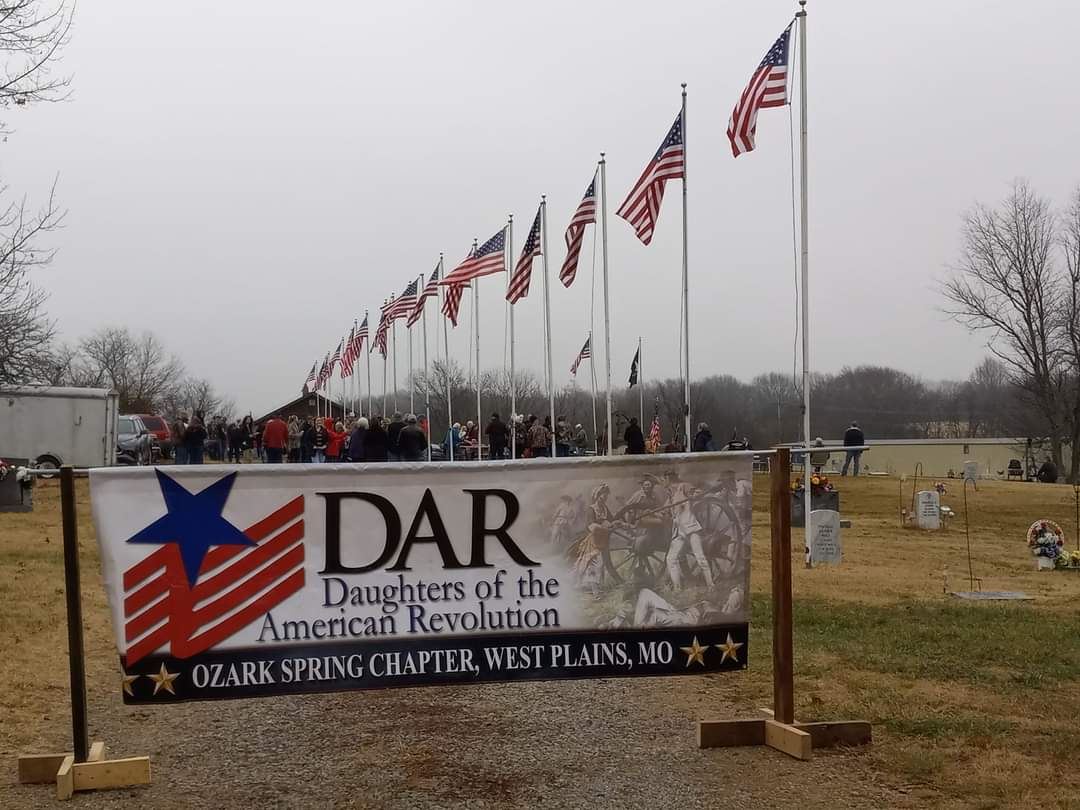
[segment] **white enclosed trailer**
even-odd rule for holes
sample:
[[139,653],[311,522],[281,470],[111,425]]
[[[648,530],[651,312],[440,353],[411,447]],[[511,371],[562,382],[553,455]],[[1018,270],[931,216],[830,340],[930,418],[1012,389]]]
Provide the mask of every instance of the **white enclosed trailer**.
[[116,433],[118,410],[118,393],[105,389],[33,386],[14,387],[0,387],[0,458],[24,458],[43,467],[58,467],[63,463],[79,467],[113,466],[116,456]]

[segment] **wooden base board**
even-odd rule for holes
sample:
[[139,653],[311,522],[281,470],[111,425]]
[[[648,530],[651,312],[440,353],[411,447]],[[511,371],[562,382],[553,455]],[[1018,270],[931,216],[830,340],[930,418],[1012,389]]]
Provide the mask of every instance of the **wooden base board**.
[[698,727],[698,743],[700,748],[755,746],[766,745],[801,760],[810,760],[813,748],[826,748],[840,746],[860,746],[870,744],[872,735],[870,722],[850,721],[784,724],[771,718],[738,720],[700,721]]
[[112,760],[105,759],[105,743],[97,741],[91,745],[86,762],[76,763],[72,753],[59,753],[36,755],[23,755],[18,758],[18,774],[20,783],[25,784],[55,782],[57,787],[57,798],[63,800],[70,799],[74,792],[118,788],[149,784],[151,780],[149,757],[136,757]]

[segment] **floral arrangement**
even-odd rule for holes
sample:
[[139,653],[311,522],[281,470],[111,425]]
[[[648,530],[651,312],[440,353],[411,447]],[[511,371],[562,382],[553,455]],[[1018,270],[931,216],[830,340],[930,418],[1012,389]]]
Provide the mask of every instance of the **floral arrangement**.
[[3,459],[0,459],[0,481],[4,480],[12,469]]
[[[834,491],[834,487],[827,476],[815,474],[811,476],[811,491],[813,495],[819,495],[828,492]],[[791,491],[797,493],[804,491],[803,481],[802,477],[797,477],[791,481]]]
[[1059,560],[1066,557],[1066,566],[1071,555],[1069,551],[1064,550],[1064,533],[1060,526],[1051,520],[1039,520],[1030,526],[1027,533],[1027,543],[1034,557],[1045,557],[1052,561],[1056,567],[1064,567]]
[[947,494],[947,488],[944,482],[939,481],[934,483],[934,488],[938,493],[939,495],[943,495]]
[[1072,551],[1067,551],[1063,550],[1055,560],[1055,567],[1059,568],[1080,569],[1080,550]]

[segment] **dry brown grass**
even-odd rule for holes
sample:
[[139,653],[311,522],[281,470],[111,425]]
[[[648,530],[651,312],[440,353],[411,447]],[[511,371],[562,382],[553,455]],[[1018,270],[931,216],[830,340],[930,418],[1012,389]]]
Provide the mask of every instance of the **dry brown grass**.
[[[933,534],[899,528],[898,479],[841,479],[843,512],[854,524],[843,532],[844,564],[836,568],[803,569],[800,530],[795,530],[793,559],[796,615],[797,710],[802,719],[865,718],[875,722],[875,742],[868,756],[893,782],[932,786],[949,805],[969,807],[1080,807],[1080,772],[1073,766],[1080,739],[1074,719],[1080,712],[1080,624],[1075,606],[1080,593],[1080,575],[1070,572],[1037,573],[1022,540],[1028,524],[1041,516],[1058,520],[1075,547],[1074,501],[1072,487],[984,482],[969,498],[974,568],[984,590],[1023,590],[1037,598],[1033,603],[1006,606],[963,604],[943,593],[945,576],[952,590],[968,589],[962,491],[955,481],[944,499],[959,515],[948,530]],[[0,750],[9,757],[19,750],[63,743],[67,727],[67,664],[57,483],[45,482],[36,490],[37,511],[28,515],[0,515]],[[755,481],[754,617],[752,667],[745,675],[729,676],[732,691],[749,708],[766,705],[770,695],[769,572],[767,480]],[[117,669],[84,481],[79,482],[86,636],[89,676],[103,682],[116,677]]]

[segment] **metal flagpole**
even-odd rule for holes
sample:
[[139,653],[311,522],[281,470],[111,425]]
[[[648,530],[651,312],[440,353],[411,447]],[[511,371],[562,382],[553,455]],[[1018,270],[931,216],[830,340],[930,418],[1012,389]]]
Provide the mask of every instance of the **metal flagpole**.
[[[446,383],[447,411],[448,421],[448,461],[454,461],[452,402],[452,392],[449,351],[447,318],[444,313],[443,318],[444,372]],[[444,290],[443,285],[438,286],[440,308],[442,314],[444,296],[449,292]],[[439,277],[441,281],[444,275],[443,254],[440,252],[439,271]]]
[[804,487],[804,528],[805,560],[807,568],[812,565],[811,539],[811,514],[812,510],[810,444],[810,389],[808,263],[808,206],[807,83],[806,60],[806,0],[800,0],[800,10],[797,14],[799,35],[800,113],[800,197],[802,312],[802,360],[804,467],[803,475]]
[[387,405],[387,358],[385,352],[382,354],[383,364],[382,409],[382,416],[385,420]]
[[[511,420],[511,458],[516,457],[516,438],[512,429],[513,423],[513,417],[516,412],[515,354],[514,309],[514,303],[509,303],[509,334],[510,386],[511,406],[510,410]],[[514,215],[510,214],[508,220],[508,232],[505,251],[507,274],[507,286],[509,286],[513,271],[513,254],[512,245],[513,231],[512,224]],[[478,427],[478,436],[480,435]]]
[[[426,299],[421,298],[422,309],[421,313],[422,323],[423,355],[424,375],[423,373],[424,387],[425,412],[427,439],[427,460],[431,462],[431,418],[430,395],[430,381],[428,359],[428,343],[426,309]],[[423,288],[421,287],[421,296],[423,296]],[[420,282],[423,283],[423,275]]]
[[611,380],[611,352],[608,265],[607,224],[606,167],[606,160],[602,151],[600,164],[602,208],[602,267],[604,310],[605,358],[606,395],[606,426],[607,454],[612,456],[613,450]]
[[396,337],[396,318],[391,320],[391,350],[393,355],[392,370],[393,395],[394,413],[398,412],[398,391],[397,368]]
[[[546,204],[546,195],[542,195],[541,205],[541,251],[543,275],[545,358],[551,423],[555,427],[555,400],[552,355],[551,321],[547,241]],[[555,440],[553,435],[553,449]]]
[[367,365],[367,414],[370,419],[372,412],[372,391],[371,380],[370,357],[371,344],[370,331],[370,323],[368,319],[369,313],[366,309],[365,314],[365,321],[368,325]]
[[644,431],[644,387],[643,364],[642,339],[639,335],[638,350],[637,354],[638,356],[637,381],[639,388],[639,427]]
[[475,334],[476,395],[477,429],[477,460],[479,461],[481,456],[480,447],[481,443],[480,439],[479,427],[481,420],[481,385],[480,362],[479,309],[478,284],[478,278],[472,280],[473,294],[473,299]]
[[686,83],[682,83],[682,105],[681,120],[683,155],[683,178],[682,189],[683,219],[682,294],[684,338],[684,431],[684,450],[689,451],[691,438],[690,389],[689,330],[688,260],[687,180],[687,108]]
[[599,437],[597,427],[596,390],[596,380],[594,359],[592,338],[593,334],[590,329],[588,341],[590,349],[590,366],[591,388],[592,407],[594,442],[595,454],[600,455],[600,450]]
[[406,324],[409,361],[409,412],[415,415],[415,411],[414,394],[415,390],[413,360],[413,348],[412,329]]

